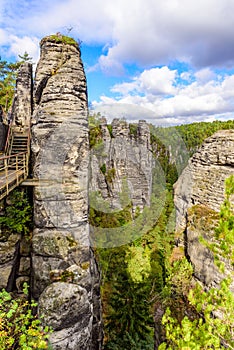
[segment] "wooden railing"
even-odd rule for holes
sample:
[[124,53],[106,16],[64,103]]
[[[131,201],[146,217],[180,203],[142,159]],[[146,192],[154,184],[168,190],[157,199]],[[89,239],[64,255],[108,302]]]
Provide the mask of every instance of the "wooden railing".
[[8,131],[5,145],[4,152],[5,155],[9,155],[10,151],[10,147],[11,145],[10,143],[12,139],[12,123],[10,123],[8,127]]
[[[0,156],[0,200],[6,196],[16,187],[23,181],[27,178],[28,174],[29,161],[30,147],[30,128],[27,131],[27,149],[26,151],[8,155]],[[8,135],[5,151],[9,154],[11,146],[12,138],[12,132],[13,131],[9,130]]]
[[9,194],[15,187],[19,186],[20,183],[27,178],[28,174],[28,157],[27,152],[22,152],[24,153],[20,153],[10,156],[5,156],[0,158],[0,200]]

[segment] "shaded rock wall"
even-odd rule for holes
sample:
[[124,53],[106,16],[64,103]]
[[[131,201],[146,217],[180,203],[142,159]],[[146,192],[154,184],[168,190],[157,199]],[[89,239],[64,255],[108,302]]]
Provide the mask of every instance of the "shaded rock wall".
[[213,262],[213,256],[208,249],[203,246],[198,240],[201,234],[210,242],[214,236],[214,229],[218,219],[217,213],[220,211],[220,206],[224,199],[224,183],[226,178],[234,174],[234,130],[222,130],[205,140],[201,147],[190,160],[188,166],[185,168],[174,187],[174,199],[177,213],[176,218],[176,222],[177,232],[181,232],[181,239],[186,249],[186,254],[194,265],[196,277],[207,285],[217,285],[222,277]]
[[50,36],[45,38],[41,41],[41,55],[36,71],[34,87],[34,109],[32,121],[33,176],[40,181],[34,192],[34,219],[35,225],[32,244],[33,292],[33,297],[39,300],[39,312],[44,315],[44,322],[53,326],[54,331],[51,337],[52,346],[54,350],[72,349],[99,349],[101,337],[100,328],[100,315],[93,315],[93,309],[100,313],[100,300],[95,296],[95,306],[93,292],[99,282],[99,275],[95,260],[89,242],[88,206],[89,139],[88,135],[86,82],[78,44],[74,43],[68,43],[63,38]]
[[6,140],[7,132],[7,126],[5,124],[0,122],[0,152],[4,150]]

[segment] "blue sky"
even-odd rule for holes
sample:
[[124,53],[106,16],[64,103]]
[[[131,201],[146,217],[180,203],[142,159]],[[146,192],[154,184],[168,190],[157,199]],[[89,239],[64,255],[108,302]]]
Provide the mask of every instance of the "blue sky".
[[144,119],[156,125],[169,125],[201,121],[224,120],[233,119],[234,101],[234,0],[147,0],[90,0],[86,2],[79,0],[0,0],[0,54],[2,58],[13,60],[26,51],[37,61],[39,57],[39,42],[44,36],[58,32],[67,35],[71,28],[70,35],[82,41],[81,51],[88,84],[89,103],[95,111],[99,111],[110,120],[115,117],[123,117],[130,121]]

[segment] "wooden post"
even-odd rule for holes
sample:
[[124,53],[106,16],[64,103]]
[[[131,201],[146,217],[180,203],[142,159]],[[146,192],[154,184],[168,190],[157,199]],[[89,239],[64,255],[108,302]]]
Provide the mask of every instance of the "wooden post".
[[4,158],[4,164],[5,176],[6,190],[7,196],[9,192],[8,187],[9,183],[8,185],[8,165],[7,158]]
[[18,169],[19,171],[18,166],[18,155],[16,155],[16,175],[17,187],[19,184],[19,176]]

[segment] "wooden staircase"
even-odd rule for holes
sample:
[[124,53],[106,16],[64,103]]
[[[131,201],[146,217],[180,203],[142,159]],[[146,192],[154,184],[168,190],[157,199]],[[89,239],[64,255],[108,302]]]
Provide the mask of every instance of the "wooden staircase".
[[9,129],[6,143],[4,153],[4,155],[0,156],[0,200],[6,196],[16,187],[27,178],[28,174],[28,168],[30,148],[30,128],[24,129],[23,131],[19,131],[12,126],[9,126]]

